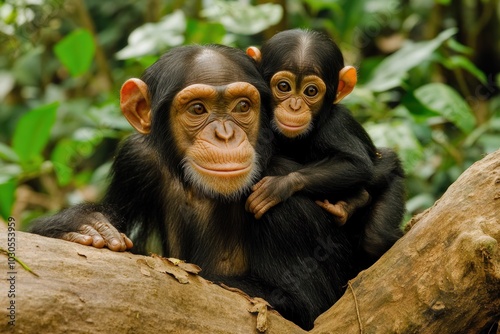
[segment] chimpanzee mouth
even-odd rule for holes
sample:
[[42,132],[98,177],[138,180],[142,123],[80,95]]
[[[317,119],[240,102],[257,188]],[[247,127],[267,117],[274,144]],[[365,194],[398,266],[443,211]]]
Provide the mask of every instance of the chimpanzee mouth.
[[214,164],[197,162],[185,159],[183,164],[183,168],[186,176],[186,180],[193,185],[203,193],[209,197],[222,199],[230,201],[238,200],[250,187],[255,181],[256,176],[259,174],[260,168],[254,161],[256,157],[247,163],[234,163]]
[[307,129],[309,125],[309,123],[298,125],[285,124],[277,119],[275,119],[277,125],[279,129],[283,130],[283,131],[295,133],[300,133]]
[[233,177],[238,177],[250,173],[252,168],[252,163],[243,164],[241,163],[227,164],[215,166],[206,166],[208,165],[203,166],[199,164],[194,161],[190,161],[193,167],[199,172],[203,174],[208,175],[224,178]]

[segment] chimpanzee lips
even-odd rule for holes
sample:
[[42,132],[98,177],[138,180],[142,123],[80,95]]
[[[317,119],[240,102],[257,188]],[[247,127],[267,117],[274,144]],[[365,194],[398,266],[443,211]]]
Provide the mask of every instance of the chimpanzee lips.
[[282,122],[277,118],[275,118],[275,124],[280,132],[284,135],[288,137],[296,137],[306,132],[309,127],[309,123],[302,124],[298,125],[294,124],[289,124]]
[[311,124],[311,114],[308,110],[304,110],[300,112],[292,112],[282,105],[278,105],[274,111],[273,124],[279,132],[286,136],[291,138],[296,137],[307,132]]
[[308,127],[309,124],[308,123],[299,125],[291,124],[287,124],[278,120],[277,121],[277,122],[280,127],[290,131],[301,131]]
[[259,171],[258,167],[252,160],[235,162],[229,161],[222,163],[218,163],[203,161],[185,160],[184,165],[184,169],[186,173],[186,178],[197,188],[210,197],[216,197],[221,196],[232,200],[237,198],[250,187],[256,175]]
[[199,172],[206,175],[210,175],[223,178],[236,177],[244,175],[250,173],[252,166],[252,162],[246,163],[230,163],[215,165],[205,164],[201,165],[194,161],[191,161],[192,166]]

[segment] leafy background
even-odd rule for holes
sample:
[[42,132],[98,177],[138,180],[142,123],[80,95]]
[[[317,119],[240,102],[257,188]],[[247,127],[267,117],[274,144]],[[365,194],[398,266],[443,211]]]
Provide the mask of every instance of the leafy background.
[[359,73],[359,85],[345,102],[368,131],[377,145],[395,148],[403,161],[407,176],[408,216],[431,206],[460,174],[474,162],[500,147],[500,6],[497,0],[288,0],[262,1],[197,0],[185,1],[135,0],[113,1],[89,0],[1,0],[0,5],[0,174],[0,217],[14,216],[25,230],[32,219],[79,202],[98,200],[106,186],[111,161],[119,140],[132,133],[132,128],[121,115],[117,101],[120,84],[130,77],[137,77],[165,51],[178,45],[193,43],[221,43],[244,49],[252,44],[258,46],[277,31],[297,27],[324,30],[336,39],[344,52],[346,63],[356,65]]

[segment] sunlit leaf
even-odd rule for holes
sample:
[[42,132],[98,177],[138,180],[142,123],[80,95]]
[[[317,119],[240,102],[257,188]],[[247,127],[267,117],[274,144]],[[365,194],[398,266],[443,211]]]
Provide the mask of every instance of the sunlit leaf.
[[5,71],[0,71],[0,82],[2,82],[2,85],[0,85],[0,100],[3,100],[10,92],[14,87],[15,85],[15,78],[12,74],[12,73]]
[[468,55],[472,55],[474,52],[474,50],[470,47],[464,45],[460,43],[454,38],[450,38],[447,42],[446,45],[452,50],[456,52]]
[[94,123],[94,126],[98,128],[103,128],[102,132],[104,133],[105,129],[132,130],[133,128],[121,112],[118,103],[111,103],[99,107],[95,106],[90,107],[88,114]]
[[6,183],[7,182],[12,179],[18,178],[23,172],[23,170],[20,165],[16,164],[6,164],[0,166],[0,184]]
[[494,152],[500,148],[500,136],[497,134],[485,134],[478,139],[478,143],[481,144],[484,148],[485,152],[490,153]]
[[416,89],[414,93],[416,98],[426,107],[434,111],[457,126],[460,129],[466,133],[470,133],[474,129],[475,123],[475,119],[470,108],[463,98],[452,88],[442,83],[431,83]]
[[366,83],[366,87],[376,92],[382,92],[400,86],[403,80],[408,74],[409,70],[419,65],[423,62],[430,59],[434,51],[440,47],[442,43],[458,32],[456,28],[451,28],[440,33],[435,39],[428,41],[414,43],[410,42],[404,45],[399,51],[384,59],[374,71],[370,80]]
[[48,142],[51,129],[55,122],[57,109],[59,105],[56,101],[48,105],[43,106],[33,110],[22,116],[18,122],[13,136],[12,147],[20,159],[21,163],[27,163],[41,155],[41,153]]
[[0,142],[0,159],[7,161],[13,162],[17,162],[19,161],[19,157],[18,156],[14,150],[8,146]]
[[228,2],[219,0],[214,2],[214,4],[202,11],[201,15],[211,20],[220,22],[230,32],[243,35],[253,35],[263,31],[269,27],[278,23],[281,19],[283,15],[283,8],[277,4],[268,3],[255,6],[243,4],[239,2]]
[[378,122],[380,123],[365,123],[364,126],[377,147],[388,147],[394,149],[402,160],[403,166],[406,172],[411,172],[423,158],[423,149],[411,128],[404,122],[398,120],[394,120],[386,123]]
[[87,30],[83,29],[79,29],[74,31],[59,42],[54,47],[54,51],[56,55],[61,62],[67,69],[72,76],[78,76],[88,72],[95,54],[95,44],[91,33]]
[[418,212],[418,210],[420,210],[431,207],[434,203],[435,201],[434,197],[430,194],[426,193],[422,193],[424,194],[419,194],[409,199],[408,200],[406,204],[406,210],[409,212]]
[[186,29],[186,19],[184,13],[180,10],[176,10],[175,12],[162,18],[162,20],[156,23],[147,23],[139,27],[132,32],[128,39],[128,45],[117,53],[116,56],[119,59],[128,59],[136,57],[160,53],[169,47],[177,46],[184,43],[184,33]]

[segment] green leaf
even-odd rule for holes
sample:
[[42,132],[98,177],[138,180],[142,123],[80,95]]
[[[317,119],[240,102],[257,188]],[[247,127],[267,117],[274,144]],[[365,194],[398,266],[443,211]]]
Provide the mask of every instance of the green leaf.
[[15,151],[13,149],[6,145],[0,142],[0,159],[1,159],[5,161],[15,162],[19,162],[19,158]]
[[500,145],[500,137],[496,134],[485,134],[478,139],[478,143],[482,145],[484,147],[484,151],[488,153],[491,153],[499,149]]
[[452,50],[456,52],[468,55],[472,55],[474,54],[474,50],[471,48],[460,43],[453,38],[450,38],[447,42],[447,44],[446,45]]
[[21,164],[26,164],[40,156],[49,139],[51,129],[55,122],[57,109],[59,104],[55,101],[54,103],[37,108],[22,116],[16,126],[15,131],[13,136],[12,147],[14,151],[19,157]]
[[93,154],[96,146],[101,143],[105,133],[101,130],[90,128],[79,128],[73,135],[71,139],[62,139],[52,151],[51,158],[58,181],[59,184],[63,186],[68,184],[74,178],[74,165],[80,160],[88,157]]
[[424,154],[421,146],[410,126],[406,123],[399,120],[391,120],[393,121],[383,123],[381,122],[377,123],[369,122],[363,125],[377,147],[389,147],[395,150],[398,154],[402,161],[405,171],[409,173],[413,171],[422,159]]
[[53,164],[55,173],[58,180],[59,185],[64,186],[68,184],[71,180],[73,176],[73,170],[71,167],[73,159],[77,155],[78,143],[70,139],[62,139],[57,145],[52,152],[51,156],[51,160]]
[[453,56],[448,58],[443,59],[443,63],[446,67],[450,69],[461,68],[466,70],[477,78],[482,84],[487,85],[487,78],[485,74],[478,68],[470,60],[463,56]]
[[323,9],[330,10],[340,11],[342,9],[341,8],[340,4],[334,1],[328,0],[304,0],[303,2],[307,4],[312,12],[316,14]]
[[15,198],[15,191],[17,183],[15,179],[12,179],[0,184],[0,216],[6,220],[11,214],[11,213]]
[[3,165],[0,165],[0,184],[2,184],[8,182],[9,180],[19,178],[19,177],[23,172],[23,171],[20,165],[16,164],[7,164]]
[[457,126],[459,129],[468,134],[475,128],[475,119],[471,109],[461,96],[452,88],[442,83],[431,83],[416,89],[414,93],[416,98],[426,107],[434,111]]
[[226,33],[226,31],[223,25],[219,23],[209,23],[192,19],[189,19],[187,24],[186,35],[186,43],[207,44],[214,43],[221,44]]
[[61,62],[67,69],[72,76],[78,76],[88,72],[95,54],[95,44],[91,33],[84,29],[79,29],[74,31],[59,42],[54,47],[54,51],[56,55]]
[[382,92],[400,86],[403,80],[408,74],[409,70],[419,65],[423,62],[431,59],[432,54],[441,46],[441,44],[452,36],[458,31],[455,27],[442,32],[433,40],[415,43],[411,42],[404,45],[399,51],[384,59],[374,71],[370,80],[366,83],[366,87],[376,92]]
[[246,35],[253,35],[263,31],[269,27],[278,23],[281,19],[283,15],[283,8],[278,4],[267,3],[254,6],[237,2],[216,0],[213,5],[202,10],[201,15],[213,21],[219,22],[224,26],[227,31],[237,34]]
[[183,11],[177,10],[171,14],[164,17],[158,23],[147,23],[137,28],[128,37],[128,45],[124,48],[115,54],[118,59],[128,59],[147,55],[156,54],[164,51],[169,47],[180,45],[184,43],[184,35],[186,27],[186,18]]

